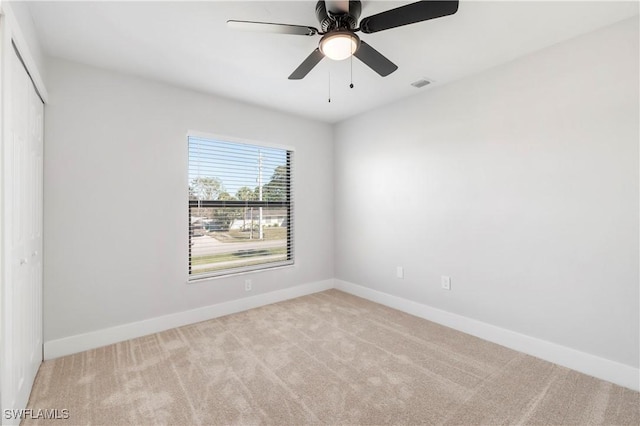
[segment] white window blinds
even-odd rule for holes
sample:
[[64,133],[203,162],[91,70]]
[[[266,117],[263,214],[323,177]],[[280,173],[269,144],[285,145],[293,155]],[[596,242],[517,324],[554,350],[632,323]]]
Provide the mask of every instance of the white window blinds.
[[190,136],[188,140],[189,160],[189,276],[190,280],[292,264],[293,260],[293,233],[292,170],[293,152],[285,149],[216,140]]

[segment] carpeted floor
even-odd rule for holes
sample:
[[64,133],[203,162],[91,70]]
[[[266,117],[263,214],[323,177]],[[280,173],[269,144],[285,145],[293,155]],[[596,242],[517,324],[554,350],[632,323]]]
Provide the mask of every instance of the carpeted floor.
[[[48,361],[40,367],[29,403],[31,409],[68,409],[69,420],[56,420],[56,424],[166,424],[173,425],[248,424],[293,425],[314,424],[475,424],[576,424],[640,424],[640,394],[635,392],[335,290],[328,291]],[[43,421],[27,420],[24,425]]]

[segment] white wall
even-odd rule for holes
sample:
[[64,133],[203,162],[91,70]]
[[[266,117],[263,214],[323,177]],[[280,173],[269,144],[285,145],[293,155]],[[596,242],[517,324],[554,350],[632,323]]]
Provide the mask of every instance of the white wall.
[[[44,334],[48,341],[290,287],[333,278],[333,209],[332,130],[330,126],[225,99],[208,96],[129,76],[109,72],[61,60],[51,60],[48,64],[49,103],[46,110],[45,135],[45,285]],[[187,134],[189,130],[290,146],[295,149],[296,265],[291,267],[252,274],[253,292],[244,293],[244,275],[187,285]]]
[[[343,122],[335,129],[335,258],[336,278],[418,302],[635,367],[639,359],[639,152],[638,17],[557,45],[467,79],[427,91],[415,97]],[[440,275],[452,276],[452,291],[440,289]],[[394,278],[398,265],[405,266],[405,279]]]

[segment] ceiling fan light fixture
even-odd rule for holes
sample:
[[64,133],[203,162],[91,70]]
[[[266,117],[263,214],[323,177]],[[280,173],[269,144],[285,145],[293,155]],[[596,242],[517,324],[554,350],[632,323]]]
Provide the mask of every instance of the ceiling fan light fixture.
[[323,55],[333,60],[337,61],[346,59],[353,55],[357,50],[360,44],[360,40],[353,32],[347,31],[336,31],[325,35],[320,41],[319,48]]

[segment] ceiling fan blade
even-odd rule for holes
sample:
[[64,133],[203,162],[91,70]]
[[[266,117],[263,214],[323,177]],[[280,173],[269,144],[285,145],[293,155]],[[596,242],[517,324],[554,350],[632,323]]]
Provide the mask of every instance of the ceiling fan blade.
[[304,78],[325,56],[320,52],[319,48],[316,48],[298,67],[287,79],[294,80],[299,80]]
[[415,23],[437,18],[454,14],[458,9],[458,0],[428,0],[413,3],[373,15],[362,19],[360,23],[360,30],[365,33],[373,33],[401,26]]
[[311,36],[315,35],[319,32],[316,28],[308,26],[304,26],[285,24],[260,22],[232,20],[228,20],[227,24],[230,28],[239,30],[250,31],[266,32],[280,34],[302,35]]
[[368,44],[361,40],[359,48],[354,55],[360,60],[384,78],[399,68],[392,62]]

